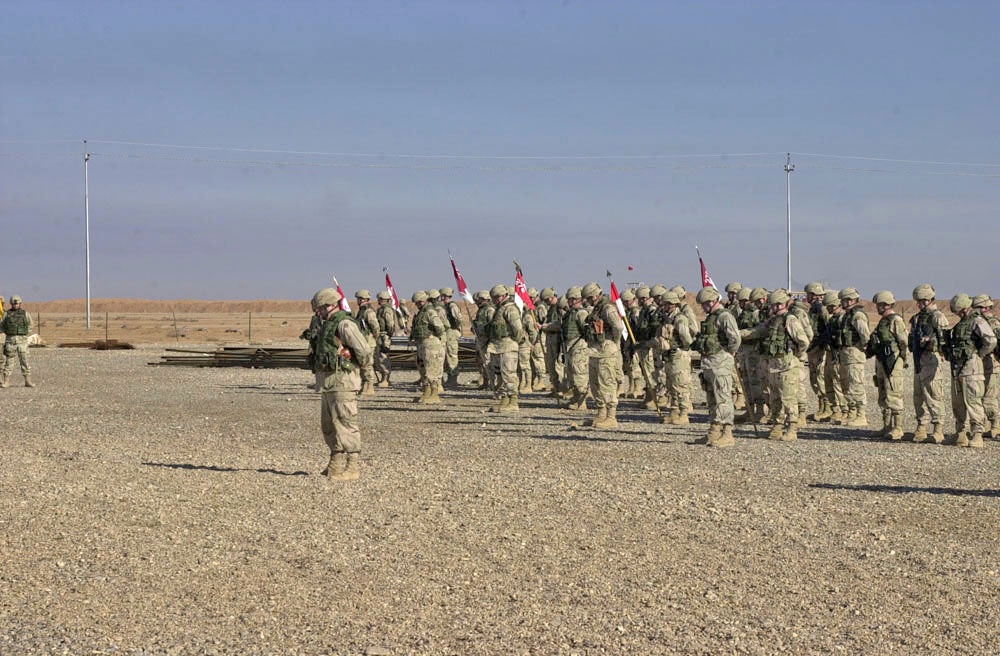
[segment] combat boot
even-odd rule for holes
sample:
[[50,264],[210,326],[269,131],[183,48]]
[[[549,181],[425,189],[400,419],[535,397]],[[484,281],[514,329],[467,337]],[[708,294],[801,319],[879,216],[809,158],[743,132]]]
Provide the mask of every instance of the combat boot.
[[781,440],[783,435],[784,429],[783,425],[779,423],[775,423],[770,430],[768,437],[768,439],[773,440]]
[[337,452],[335,453],[331,453],[329,462],[326,468],[321,473],[322,476],[333,477],[341,474],[347,468],[347,455],[343,452]]
[[837,425],[842,425],[843,421],[843,415],[839,406],[831,406],[829,420],[832,424]]
[[618,423],[616,417],[616,406],[610,406],[605,409],[603,418],[594,419],[593,427],[600,429],[613,429],[618,427]]
[[671,424],[676,423],[680,416],[680,412],[679,408],[672,408],[667,415],[665,415],[665,423],[669,423]]
[[985,436],[986,437],[991,437],[995,440],[1000,440],[1000,415],[996,415],[993,419],[991,428]]
[[722,426],[721,435],[714,441],[709,441],[707,445],[718,448],[723,448],[735,446],[735,440],[733,434],[733,428],[731,424],[726,424]]
[[785,429],[781,437],[781,441],[797,441],[797,426],[794,424],[789,424]]
[[505,406],[504,405],[500,412],[509,413],[519,413],[519,404],[517,395],[512,395],[507,397],[507,402]]
[[898,441],[902,439],[904,434],[902,426],[902,416],[896,413],[891,413],[890,419],[891,425],[891,429],[887,436],[894,441]]
[[800,427],[804,427],[807,426],[807,422],[806,413],[804,408],[800,408],[798,413],[796,425]]
[[955,446],[961,447],[965,447],[969,446],[970,442],[967,432],[963,430],[956,432],[955,438],[953,442]]
[[931,438],[936,444],[945,444],[946,438],[943,430],[943,426],[939,423],[934,424],[933,432]]
[[589,426],[594,426],[598,421],[606,420],[607,414],[607,409],[602,406],[598,406],[594,417],[586,419],[584,422],[584,425]]
[[346,456],[346,467],[339,473],[330,475],[330,480],[345,481],[351,481],[360,479],[360,453],[348,453]]
[[431,394],[430,383],[426,383],[422,388],[420,396],[414,399],[414,403],[426,403]]
[[968,446],[972,448],[984,448],[983,432],[973,432],[969,440]]
[[821,422],[830,419],[831,413],[830,405],[827,399],[823,397],[818,397],[818,408],[813,417],[813,421]]
[[378,382],[376,386],[380,388],[386,388],[390,387],[389,377],[386,377],[382,379],[382,380]]
[[687,410],[681,410],[673,420],[672,423],[678,425],[686,425],[690,424],[689,414]]
[[857,428],[868,428],[868,422],[864,407],[858,407],[853,409],[852,410],[851,418],[846,424],[847,426]]
[[891,413],[888,409],[883,409],[882,413],[883,427],[873,433],[877,437],[887,437],[891,429]]
[[929,437],[926,426],[922,424],[918,424],[915,430],[913,437],[913,443],[921,443],[927,441]]
[[510,404],[510,398],[507,396],[501,396],[497,398],[497,405],[490,407],[490,412],[498,413],[502,413],[506,411],[505,408]]
[[9,387],[9,373],[3,373],[0,377],[0,388],[5,388]]
[[375,396],[375,392],[373,384],[369,379],[363,382],[361,391],[360,392],[360,396]]
[[442,385],[439,381],[433,381],[430,385],[430,393],[428,398],[423,402],[427,404],[440,404],[442,401],[440,397],[440,393]]
[[710,446],[714,446],[714,443],[719,440],[722,435],[722,425],[718,423],[711,423],[708,432],[705,437],[698,440],[696,440],[696,444],[704,444]]
[[24,377],[24,383],[25,387],[32,388],[36,387],[35,386],[31,379],[30,374],[25,374]]

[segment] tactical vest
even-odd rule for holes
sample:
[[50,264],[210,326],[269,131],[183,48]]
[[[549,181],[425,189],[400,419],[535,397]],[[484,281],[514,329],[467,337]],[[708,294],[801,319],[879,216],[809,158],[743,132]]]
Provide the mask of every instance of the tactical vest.
[[756,308],[748,304],[747,309],[742,310],[736,318],[737,320],[737,326],[741,329],[754,329],[760,322],[760,313]]
[[704,356],[709,356],[714,355],[728,349],[728,339],[725,334],[719,331],[718,326],[718,320],[720,315],[729,311],[721,307],[715,311],[708,315],[705,320],[701,322],[700,330],[694,342],[694,348]]
[[950,330],[949,345],[949,359],[954,363],[966,363],[972,356],[977,354],[979,349],[982,345],[982,338],[974,332],[976,313],[970,313],[962,319]]
[[[947,336],[943,330],[939,328],[934,311],[928,308],[918,312],[911,320],[910,351],[915,353],[930,352],[947,352],[948,343]],[[920,343],[924,337],[932,337],[926,345]]]
[[487,336],[485,332],[492,317],[492,312],[493,308],[487,304],[485,304],[478,309],[474,319],[473,320],[477,335],[485,337]]
[[890,357],[894,359],[899,356],[899,348],[895,337],[892,332],[891,327],[893,320],[897,315],[893,314],[882,317],[871,337],[872,352],[875,356],[889,360]]
[[863,349],[866,345],[855,327],[853,319],[858,313],[865,314],[863,309],[859,304],[844,313],[844,316],[840,325],[839,336],[840,347],[854,347]]
[[419,310],[412,323],[410,334],[412,339],[416,341],[420,341],[429,338],[433,333],[430,318],[430,313],[438,311],[428,302]]
[[651,304],[642,306],[636,324],[633,328],[635,332],[636,339],[641,341],[653,338],[662,324],[661,314],[655,304]]
[[498,307],[492,317],[488,327],[489,338],[492,340],[499,340],[510,336],[510,329],[505,314],[505,309],[514,304],[513,301],[508,300]]
[[600,343],[611,337],[609,333],[609,327],[605,325],[605,329],[601,334],[597,334],[595,326],[596,321],[603,318],[605,308],[611,303],[606,297],[602,297],[594,306],[587,318],[584,333],[587,340]]
[[338,310],[323,323],[320,329],[320,333],[316,343],[315,361],[317,370],[324,371],[341,371],[348,372],[353,371],[356,367],[353,360],[353,352],[351,360],[339,354],[342,343],[337,333],[340,324],[344,321],[355,321],[350,313],[343,310]]
[[813,337],[808,349],[825,346],[827,345],[828,331],[828,324],[831,317],[821,302],[817,301],[811,307],[809,311],[809,318],[813,331]]
[[379,306],[379,309],[375,312],[379,323],[381,332],[391,337],[395,332],[397,324],[394,308],[390,305]]
[[461,331],[461,315],[457,305],[453,300],[445,305],[448,322],[451,329]]
[[9,336],[24,336],[28,335],[29,327],[27,312],[23,309],[20,308],[8,311],[3,320],[4,332]]
[[562,334],[563,342],[571,347],[575,344],[575,342],[583,336],[585,328],[585,323],[579,320],[579,309],[571,309],[565,317],[562,323]]
[[372,336],[372,328],[369,324],[367,316],[369,310],[369,306],[359,306],[356,313],[353,318],[358,325],[363,335],[368,336]]
[[768,321],[764,337],[759,344],[759,351],[763,356],[774,358],[791,352],[792,348],[792,341],[789,337],[787,329],[787,322],[791,312],[786,312],[785,314],[772,316]]

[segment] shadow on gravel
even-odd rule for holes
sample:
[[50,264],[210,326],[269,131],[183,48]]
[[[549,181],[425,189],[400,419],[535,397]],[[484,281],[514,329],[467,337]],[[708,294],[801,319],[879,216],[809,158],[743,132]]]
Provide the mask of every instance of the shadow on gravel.
[[[599,433],[590,427],[586,427],[579,430],[574,430],[569,434],[527,435],[533,439],[540,439],[556,441],[589,442],[628,443],[670,444],[673,440],[663,439],[649,439],[617,438],[607,437],[605,433]],[[638,433],[629,433],[628,435],[635,435]]]
[[822,483],[812,483],[808,487],[822,489],[892,493],[896,494],[919,493],[942,494],[957,496],[971,496],[1000,497],[1000,490],[977,490],[954,488],[934,487],[898,486],[866,484],[855,485]]
[[228,385],[222,386],[222,389],[229,390],[286,396],[290,394],[313,396],[320,396],[314,390],[311,385],[303,385],[295,384],[277,387],[272,385]]
[[211,465],[198,465],[187,463],[167,463],[143,462],[142,464],[146,466],[176,469],[191,470],[199,470],[219,472],[253,472],[278,475],[283,476],[308,476],[309,472],[301,471],[287,472],[269,468],[242,468],[222,467]]

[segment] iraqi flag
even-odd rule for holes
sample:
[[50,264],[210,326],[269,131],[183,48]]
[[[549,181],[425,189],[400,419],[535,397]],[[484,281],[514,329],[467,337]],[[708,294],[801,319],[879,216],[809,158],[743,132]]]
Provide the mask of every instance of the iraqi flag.
[[385,283],[387,292],[390,294],[393,308],[397,313],[401,312],[399,299],[391,280],[387,268],[384,268],[385,274]]
[[[610,284],[610,296],[617,309],[619,315],[622,320],[623,324],[627,326],[628,322],[626,316],[625,308],[619,292],[613,279]],[[623,339],[629,340],[629,331],[623,333]]]
[[456,283],[457,288],[460,296],[468,302],[473,304],[474,300],[473,297],[469,291],[466,283],[455,262],[454,258],[451,256],[451,265]]
[[340,309],[347,312],[351,311],[349,303],[345,294],[343,290],[336,277],[334,275],[333,279],[336,286],[337,292],[340,294],[341,298],[339,305]]
[[530,310],[535,310],[535,306],[529,295],[522,272],[519,267],[516,270],[514,289],[515,289],[514,301],[518,308],[523,311],[526,306]]
[[702,287],[711,287],[718,290],[707,269],[700,255],[700,252],[696,245],[696,251],[698,254]]

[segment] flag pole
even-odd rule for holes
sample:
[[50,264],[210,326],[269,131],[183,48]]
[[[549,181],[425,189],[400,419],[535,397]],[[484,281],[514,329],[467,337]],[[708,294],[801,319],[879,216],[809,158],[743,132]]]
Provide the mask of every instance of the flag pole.
[[[656,391],[645,361],[642,357],[637,357],[643,377],[648,389],[652,391],[653,401],[658,417],[662,417],[662,411],[657,400]],[[622,318],[625,325],[631,338],[633,346],[637,344],[633,331],[626,312]],[[610,270],[606,270],[606,274],[612,286],[614,284],[612,274]]]

